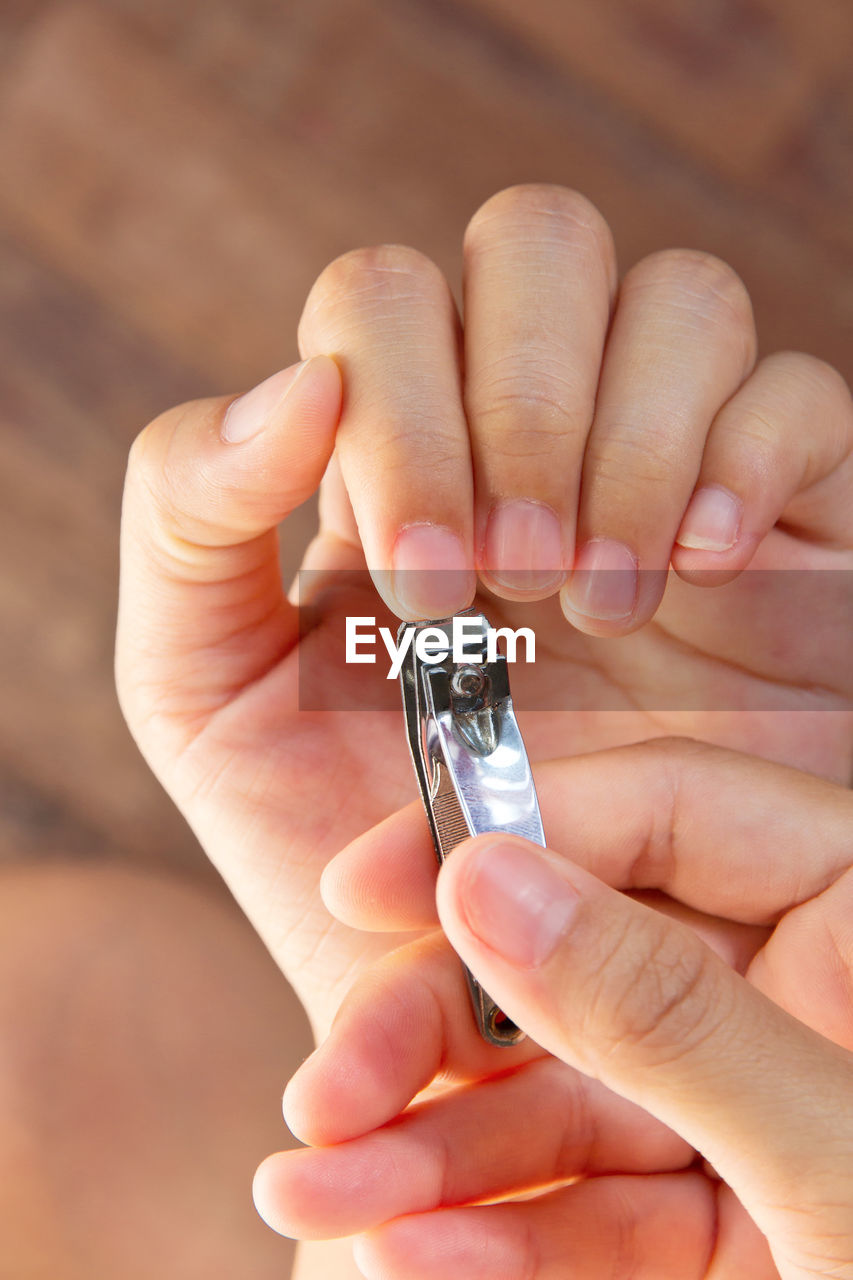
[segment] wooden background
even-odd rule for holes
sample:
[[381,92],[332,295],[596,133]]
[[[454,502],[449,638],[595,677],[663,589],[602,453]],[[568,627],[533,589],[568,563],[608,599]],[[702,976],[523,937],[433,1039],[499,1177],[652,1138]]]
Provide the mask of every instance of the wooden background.
[[[119,0],[83,3],[3,0],[0,9],[0,589],[2,593],[0,752],[0,849],[5,859],[81,856],[168,863],[209,875],[194,842],[136,754],[116,710],[111,674],[120,490],[127,446],[145,420],[178,399],[243,388],[295,358],[295,324],[311,281],[331,257],[359,243],[409,241],[432,255],[457,283],[462,228],[480,201],[504,184],[546,179],[578,187],[598,204],[614,228],[623,268],[658,246],[687,245],[713,250],[732,261],[753,292],[764,349],[801,346],[852,372],[853,246],[851,141],[853,9],[846,0],[461,0]],[[311,516],[306,514],[289,541],[297,549]]]

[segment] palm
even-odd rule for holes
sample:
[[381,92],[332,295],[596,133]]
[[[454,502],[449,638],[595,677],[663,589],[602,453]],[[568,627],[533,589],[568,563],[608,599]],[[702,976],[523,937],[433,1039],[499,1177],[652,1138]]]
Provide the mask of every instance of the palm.
[[[355,585],[329,587],[318,602],[317,625],[283,661],[215,713],[184,756],[185,778],[213,778],[201,788],[187,785],[183,805],[213,860],[241,872],[232,885],[321,1032],[359,969],[403,939],[354,931],[332,920],[319,898],[318,881],[323,865],[353,838],[416,796],[399,710],[366,710],[365,667],[324,667],[329,712],[298,710],[298,660],[318,671],[329,636],[343,634],[344,614],[377,614],[378,599],[362,573]],[[673,579],[656,621],[635,635],[614,641],[587,638],[568,626],[554,601],[516,607],[490,597],[477,602],[496,623],[535,626],[539,651],[534,669],[516,668],[514,687],[532,760],[673,733],[684,733],[781,760],[834,778],[848,777],[853,746],[853,714],[843,709],[853,680],[841,641],[835,653],[802,598],[792,608],[792,593],[805,594],[813,581],[825,587],[815,599],[836,621],[845,606],[843,574],[746,574],[730,586],[704,592]],[[848,552],[821,552],[775,531],[761,550],[761,569],[845,569],[853,559]]]

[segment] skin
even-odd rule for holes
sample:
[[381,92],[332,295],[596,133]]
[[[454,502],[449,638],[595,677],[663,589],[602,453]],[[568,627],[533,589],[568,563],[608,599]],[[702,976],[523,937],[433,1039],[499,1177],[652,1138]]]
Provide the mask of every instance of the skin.
[[0,1113],[3,1117],[0,1273],[29,1280],[89,1280],[93,1277],[151,1280],[167,1275],[225,1280],[247,1273],[258,1280],[278,1280],[289,1272],[294,1245],[268,1232],[253,1209],[248,1188],[257,1162],[277,1141],[277,1083],[307,1039],[292,997],[252,930],[221,894],[171,874],[89,860],[5,866],[0,873],[0,1022]]
[[[495,1055],[490,1073],[471,1071],[477,1036],[446,948],[420,942],[359,980],[330,1035],[287,1086],[284,1110],[295,1132],[318,1147],[268,1158],[256,1176],[256,1202],[275,1229],[302,1238],[362,1232],[355,1253],[368,1280],[501,1277],[512,1280],[615,1276],[807,1280],[853,1276],[853,933],[852,797],[849,789],[757,759],[678,740],[657,741],[552,763],[543,773],[543,807],[559,856],[514,837],[482,837],[459,846],[439,874],[438,909],[446,937],[508,1014],[534,1038],[525,1047]],[[377,901],[397,852],[377,841]],[[464,1208],[520,1196],[516,1204]]]
[[[167,412],[144,430],[131,451],[123,515],[122,572],[116,666],[121,704],[138,743],[302,999],[319,1040],[359,974],[412,935],[406,908],[391,935],[363,932],[364,910],[333,921],[320,895],[320,876],[333,855],[413,799],[414,787],[397,712],[365,711],[364,667],[330,668],[324,692],[338,711],[299,711],[298,660],[321,661],[347,614],[446,615],[475,601],[497,625],[536,625],[540,657],[517,690],[532,707],[572,693],[571,711],[525,714],[522,726],[532,761],[682,732],[845,782],[851,773],[850,672],[843,626],[853,533],[850,395],[838,373],[812,357],[788,352],[757,361],[749,297],[737,276],[719,260],[687,250],[651,255],[619,281],[610,233],[584,197],[559,187],[531,186],[500,192],[476,213],[465,234],[464,330],[442,274],[418,252],[398,245],[354,251],[326,267],[308,297],[299,332],[303,368],[281,374],[237,401],[205,400]],[[300,639],[297,611],[281,589],[275,527],[317,488],[323,475],[320,534],[308,551],[313,625]],[[737,535],[728,550],[696,549],[686,516],[693,494],[709,490],[733,495]],[[591,590],[609,581],[605,617],[593,617]],[[482,1047],[467,1069],[487,1073],[493,1060]],[[596,563],[622,567],[619,574],[588,573]],[[520,501],[520,518],[490,520]],[[777,569],[827,571],[820,574],[772,574]]]

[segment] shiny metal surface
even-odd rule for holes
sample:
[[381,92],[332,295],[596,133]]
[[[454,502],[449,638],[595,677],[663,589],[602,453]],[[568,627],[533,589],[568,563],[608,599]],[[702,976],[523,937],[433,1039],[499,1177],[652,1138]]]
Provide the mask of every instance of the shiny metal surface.
[[[469,611],[463,616],[478,622],[462,663],[452,660],[452,619],[402,625],[398,634],[399,645],[406,628],[443,633],[447,641],[447,654],[422,661],[412,643],[400,674],[409,745],[438,860],[443,861],[460,842],[470,836],[491,832],[512,832],[544,845],[544,835],[530,765],[512,705],[506,659],[499,653],[492,663],[485,660],[488,623],[484,615]],[[505,1017],[466,969],[477,1024],[484,1038],[495,1045],[513,1045],[524,1035]]]

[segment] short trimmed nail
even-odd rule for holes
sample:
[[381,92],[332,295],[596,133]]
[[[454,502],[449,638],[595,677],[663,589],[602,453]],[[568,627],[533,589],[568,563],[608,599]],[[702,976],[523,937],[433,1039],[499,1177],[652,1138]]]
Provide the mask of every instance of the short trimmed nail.
[[400,531],[394,545],[392,561],[392,591],[401,608],[415,619],[433,619],[448,616],[469,605],[476,584],[462,541],[454,532],[446,527],[424,523],[407,526]]
[[638,587],[638,567],[636,558],[627,546],[615,540],[603,539],[588,541],[580,550],[567,590],[570,604],[578,613],[601,620],[614,621],[629,618],[635,609]]
[[306,360],[274,374],[231,403],[225,413],[221,433],[223,440],[229,443],[241,443],[250,439],[261,431],[294,385],[310,361]]
[[556,587],[562,582],[562,533],[559,519],[551,507],[541,503],[525,500],[517,500],[499,505],[491,512],[487,526],[484,551],[485,569],[495,584],[518,592],[541,591],[551,586]]
[[721,486],[706,486],[694,493],[683,518],[676,540],[679,545],[685,548],[718,552],[730,550],[737,542],[742,516],[742,503],[734,494]]
[[460,886],[461,904],[468,927],[480,940],[510,963],[522,968],[535,968],[548,959],[570,927],[579,898],[578,893],[537,853],[519,844],[495,840],[480,845],[469,861]]

